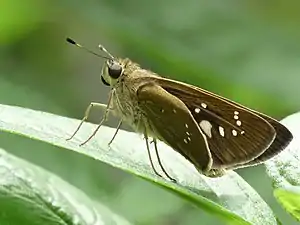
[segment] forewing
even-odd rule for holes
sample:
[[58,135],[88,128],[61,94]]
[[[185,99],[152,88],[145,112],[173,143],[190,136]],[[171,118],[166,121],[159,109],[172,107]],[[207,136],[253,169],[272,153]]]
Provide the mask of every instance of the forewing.
[[189,110],[181,100],[169,93],[159,86],[154,84],[149,83],[140,87],[137,92],[137,95],[139,103],[139,107],[142,111],[144,115],[143,119],[146,119],[145,124],[148,124],[147,131],[150,136],[157,138],[163,141],[186,158],[188,160],[195,165],[196,168],[201,171],[209,171],[212,163],[211,155],[206,141],[206,137],[200,129]]
[[292,141],[293,137],[292,133],[283,125],[279,122],[272,118],[263,114],[256,112],[259,115],[270,123],[274,128],[276,132],[276,135],[275,139],[265,152],[253,160],[244,164],[238,165],[234,168],[233,169],[241,167],[245,167],[254,165],[262,163],[267,160],[272,158],[273,157],[278,154],[286,148],[288,144]]
[[[242,105],[225,98],[221,96],[217,96],[217,97],[234,105],[243,108],[252,112],[258,115],[263,118],[271,124],[275,130],[276,134],[275,138],[271,145],[259,156],[251,161],[248,162],[244,164],[233,166],[235,167],[231,169],[233,169],[241,167],[245,167],[253,165],[259,164],[273,157],[278,154],[286,148],[291,141],[292,141],[293,137],[292,133],[282,124],[278,121],[264,114],[246,107]],[[203,92],[209,94],[213,94],[203,89],[197,88],[199,87],[193,87]]]
[[180,99],[188,108],[203,132],[206,136],[213,160],[213,164],[212,168],[229,168],[249,162],[262,155],[264,151],[270,147],[275,138],[276,132],[272,125],[266,120],[245,108],[233,103],[210,92],[183,83],[177,82],[162,78],[156,78],[154,81],[169,93]]

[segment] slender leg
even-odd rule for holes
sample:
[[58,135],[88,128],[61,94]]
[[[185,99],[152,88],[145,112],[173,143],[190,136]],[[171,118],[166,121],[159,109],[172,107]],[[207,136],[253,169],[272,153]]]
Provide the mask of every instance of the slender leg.
[[112,138],[108,144],[110,146],[113,141],[115,138],[122,124],[123,120],[121,119],[119,122],[119,123],[114,134]]
[[102,119],[95,130],[94,131],[87,140],[80,144],[80,146],[83,146],[84,145],[92,139],[96,134],[102,125],[107,119],[107,118],[109,111],[108,109],[107,109],[104,114],[103,118]]
[[164,168],[160,159],[158,152],[157,143],[157,141],[154,137],[152,143],[153,141],[154,145],[156,154],[158,161],[159,164],[161,168],[164,173],[172,182],[176,183],[176,180],[169,175]]
[[152,161],[151,156],[149,145],[148,141],[148,137],[145,131],[144,137],[146,141],[146,143],[148,155],[150,162],[152,168],[154,172],[157,176],[162,177],[156,170]]
[[107,119],[108,114],[111,108],[112,98],[112,92],[110,92],[108,103],[103,117],[101,121],[100,122],[97,127],[87,140],[80,144],[80,146],[84,145],[85,144],[93,138],[98,131],[102,125]]
[[85,114],[79,125],[75,131],[71,136],[70,138],[66,139],[67,141],[72,139],[76,134],[78,132],[82,125],[88,118],[92,107],[104,108],[107,109],[107,105],[99,103],[92,102],[87,108],[85,112]]

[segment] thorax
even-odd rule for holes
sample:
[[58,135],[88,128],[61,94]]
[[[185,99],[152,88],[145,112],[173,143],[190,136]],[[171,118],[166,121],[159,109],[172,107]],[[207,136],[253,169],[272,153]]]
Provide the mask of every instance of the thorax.
[[140,109],[139,104],[137,93],[138,89],[142,86],[150,82],[151,82],[151,77],[156,75],[149,74],[145,75],[146,70],[141,69],[137,69],[129,74],[124,74],[117,83],[113,86],[112,90],[112,106],[114,114],[119,117],[125,122],[138,132],[142,133],[146,129],[147,119],[144,115],[143,111]]

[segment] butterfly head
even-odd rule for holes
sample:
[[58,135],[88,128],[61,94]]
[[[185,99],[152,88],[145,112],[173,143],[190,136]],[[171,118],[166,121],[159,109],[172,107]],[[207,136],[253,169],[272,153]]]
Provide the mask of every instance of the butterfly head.
[[107,54],[106,60],[102,68],[101,75],[101,81],[102,81],[104,85],[110,86],[114,86],[114,84],[116,84],[123,73],[124,69],[124,67],[122,64],[122,60],[116,58],[110,53],[101,45],[99,45],[100,50],[106,54]]
[[112,59],[106,60],[102,68],[101,77],[101,81],[102,81],[104,85],[110,86],[114,86],[118,81],[122,75],[124,71],[124,66],[122,63],[122,61],[114,58]]
[[105,85],[113,87],[125,76],[127,76],[132,73],[136,70],[140,69],[140,66],[136,63],[127,58],[113,58],[106,60],[102,68],[101,75],[101,80],[103,83]]

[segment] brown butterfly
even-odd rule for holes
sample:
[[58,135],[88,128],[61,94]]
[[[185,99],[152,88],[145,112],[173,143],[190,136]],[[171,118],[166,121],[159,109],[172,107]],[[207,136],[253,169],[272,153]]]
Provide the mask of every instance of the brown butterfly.
[[[123,121],[131,126],[135,131],[144,135],[146,141],[146,145],[152,168],[157,175],[161,176],[156,170],[151,159],[149,147],[149,136],[152,140],[161,169],[168,178],[175,181],[164,168],[160,160],[157,147],[157,140],[163,141],[183,156],[196,167],[200,173],[210,177],[222,176],[229,169],[235,169],[259,164],[273,157],[283,150],[293,139],[291,132],[284,126],[273,118],[245,107],[232,101],[197,87],[184,83],[162,77],[151,71],[143,69],[137,64],[128,59],[114,58],[105,48],[100,46],[101,50],[109,56],[102,56],[92,52],[94,54],[106,59],[102,70],[101,79],[104,84],[111,87],[110,95],[104,117],[94,132],[84,144],[92,138],[106,119],[109,111],[121,118],[117,130],[110,143],[113,141]],[[82,124],[88,117],[89,112],[92,106],[103,106],[103,104],[91,103],[87,110],[84,118],[74,133],[71,138],[76,134]],[[82,48],[83,46],[68,38],[68,42]]]

